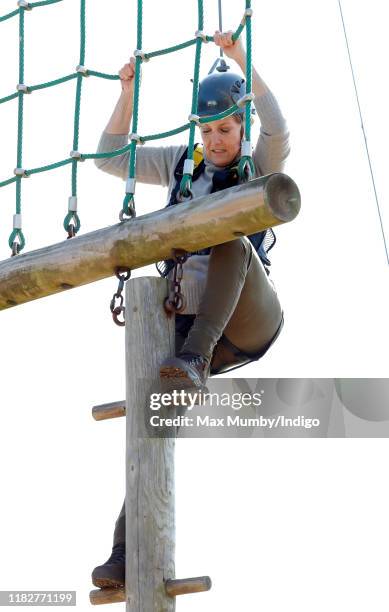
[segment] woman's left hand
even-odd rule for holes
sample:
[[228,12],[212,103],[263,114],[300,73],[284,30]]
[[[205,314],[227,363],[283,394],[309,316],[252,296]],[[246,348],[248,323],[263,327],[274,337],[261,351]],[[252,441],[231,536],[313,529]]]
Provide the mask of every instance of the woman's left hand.
[[245,53],[242,43],[240,38],[234,42],[232,39],[233,31],[221,32],[217,30],[214,35],[214,41],[216,45],[222,48],[226,56],[236,61],[240,60],[244,57]]

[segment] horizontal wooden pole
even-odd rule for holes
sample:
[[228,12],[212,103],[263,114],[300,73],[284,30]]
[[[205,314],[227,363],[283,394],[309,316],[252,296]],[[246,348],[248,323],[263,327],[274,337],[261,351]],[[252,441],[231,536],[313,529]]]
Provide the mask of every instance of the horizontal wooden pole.
[[139,268],[170,257],[172,248],[179,248],[190,252],[226,242],[243,235],[249,235],[293,220],[300,210],[300,195],[297,187],[291,178],[281,173],[275,173],[228,189],[157,211],[99,230],[34,251],[12,257],[0,263],[0,310],[112,276],[117,267]]
[[165,588],[166,592],[170,597],[174,597],[180,595],[193,593],[202,592],[210,590],[212,585],[211,580],[209,576],[203,576],[199,577],[182,579],[169,579],[165,581]]
[[92,408],[92,415],[96,421],[126,416],[126,409],[125,400],[120,401],[108,403],[101,405],[97,405]]
[[113,603],[124,602],[126,601],[125,596],[125,592],[124,588],[104,588],[90,591],[90,600],[91,604],[96,605]]
[[[170,597],[175,597],[181,595],[200,592],[204,592],[210,590],[212,585],[211,580],[209,576],[202,576],[200,577],[181,579],[169,579],[165,581],[165,588],[166,594]],[[125,602],[125,588],[104,588],[102,589],[97,589],[90,592],[90,602],[95,605],[114,603],[121,602]]]

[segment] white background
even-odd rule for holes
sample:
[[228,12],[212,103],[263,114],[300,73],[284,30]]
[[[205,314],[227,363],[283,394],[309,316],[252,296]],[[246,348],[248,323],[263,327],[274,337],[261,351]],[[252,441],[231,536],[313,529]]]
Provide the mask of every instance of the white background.
[[[333,0],[254,2],[254,64],[276,96],[290,128],[292,151],[284,170],[298,182],[302,197],[302,212],[293,224],[277,229],[278,243],[272,254],[272,272],[285,312],[285,327],[275,346],[262,360],[235,372],[244,377],[374,377],[387,376],[388,298],[388,269],[358,114],[337,1]],[[177,542],[176,575],[182,577],[209,574],[214,582],[210,593],[181,597],[176,604],[179,611],[208,610],[325,611],[387,610],[386,566],[388,501],[386,479],[388,452],[386,440],[183,440],[176,443]],[[113,325],[108,306],[116,285],[114,278],[1,312],[0,460],[1,464],[0,589],[77,589],[79,609],[89,609],[90,571],[109,557],[114,523],[124,496],[124,420],[95,424],[89,411],[93,405],[124,398],[124,331]],[[387,24],[383,1],[342,0],[386,233],[389,240],[389,215],[385,144],[388,139],[385,36]],[[25,84],[38,84],[73,72],[79,61],[79,1],[69,0],[25,13]],[[66,158],[72,148],[76,80],[25,96],[23,166],[33,168]],[[143,69],[139,133],[144,134],[170,129],[186,122],[190,107],[194,52],[195,47],[151,61]],[[136,48],[135,2],[116,0],[111,3],[87,2],[86,67],[115,74]],[[70,165],[23,181],[23,226],[27,241],[26,252],[64,239],[63,221],[71,184]],[[78,194],[82,233],[116,223],[125,184],[88,161],[78,167]],[[144,50],[154,50],[190,39],[197,28],[195,1],[157,3],[144,0]],[[79,150],[93,153],[120,93],[120,83],[91,77],[83,81]],[[18,18],[0,24],[1,73],[0,98],[14,92],[18,73]],[[0,181],[10,177],[16,164],[17,100],[0,105]],[[15,184],[0,190],[0,259],[6,259],[15,203]],[[162,188],[137,185],[137,215],[164,207],[166,195]],[[224,29],[235,29],[243,11],[243,2],[224,2]],[[216,0],[205,1],[206,32],[211,33],[217,28]],[[218,52],[212,44],[204,48],[201,76],[205,76]],[[15,8],[14,1],[1,0],[1,16]],[[165,143],[186,143],[186,133]],[[133,275],[158,274],[152,266]]]

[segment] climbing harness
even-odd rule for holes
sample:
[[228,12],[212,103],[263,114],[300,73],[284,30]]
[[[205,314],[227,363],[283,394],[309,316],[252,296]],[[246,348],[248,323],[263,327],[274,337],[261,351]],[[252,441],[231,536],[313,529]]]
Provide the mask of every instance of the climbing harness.
[[[110,303],[110,308],[114,322],[119,326],[125,326],[125,308],[123,305],[124,299],[122,293],[124,288],[124,284],[131,276],[131,271],[129,268],[117,267],[115,270],[115,274],[119,281],[118,288],[116,292],[114,293]],[[122,315],[122,320],[119,319],[120,315]],[[116,304],[116,300],[120,301]]]
[[[271,263],[268,257],[268,252],[272,249],[276,242],[276,237],[272,228],[247,236],[261,260],[268,275],[270,274],[269,269]],[[211,194],[212,193],[237,185],[242,179],[239,178],[237,161],[226,168],[222,168],[218,171],[213,173]],[[166,206],[167,207],[179,204],[181,200],[179,188],[187,155],[186,149],[177,163],[174,173],[176,183],[171,192],[170,199]],[[203,146],[196,142],[194,153],[194,162],[193,181],[198,180],[201,175],[205,170],[205,166],[203,150]],[[166,278],[170,272],[175,267],[175,263],[173,259],[166,259],[155,264],[157,270],[161,277]],[[211,251],[210,247],[193,252],[188,253],[188,258],[193,255],[209,255]]]

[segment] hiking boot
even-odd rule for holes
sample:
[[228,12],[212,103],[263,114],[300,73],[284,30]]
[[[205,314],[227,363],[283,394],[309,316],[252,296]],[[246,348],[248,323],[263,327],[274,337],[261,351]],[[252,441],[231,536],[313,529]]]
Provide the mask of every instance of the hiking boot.
[[165,359],[160,368],[160,378],[164,387],[170,390],[189,390],[209,392],[205,384],[209,374],[210,364],[208,360],[201,355],[189,353],[182,353],[177,357],[173,357]]
[[95,586],[100,588],[115,587],[117,588],[124,587],[125,583],[125,542],[119,543],[113,546],[112,553],[109,559],[102,565],[95,568],[92,573],[92,581]]

